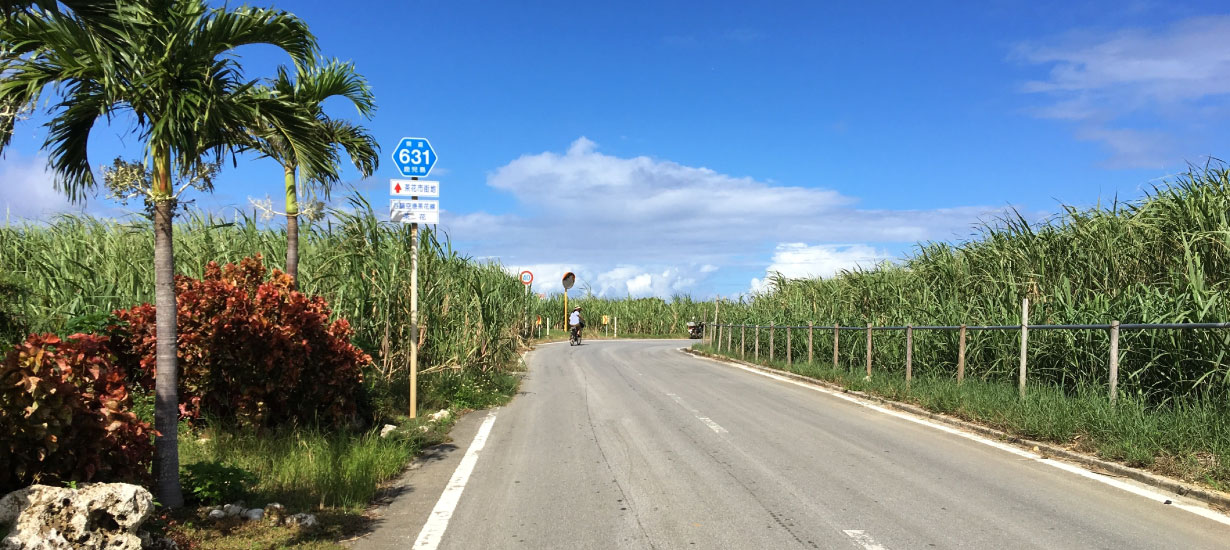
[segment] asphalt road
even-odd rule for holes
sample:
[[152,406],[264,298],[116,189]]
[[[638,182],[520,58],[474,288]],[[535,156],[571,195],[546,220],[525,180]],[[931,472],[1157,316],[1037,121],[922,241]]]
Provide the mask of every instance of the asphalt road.
[[[892,550],[942,548],[1176,548],[1230,548],[1230,527],[975,441],[878,412],[820,392],[678,352],[687,341],[599,341],[576,347],[548,344],[531,353],[522,395],[500,410],[439,544],[441,549],[556,548],[859,548]],[[408,542],[423,524],[410,522]]]

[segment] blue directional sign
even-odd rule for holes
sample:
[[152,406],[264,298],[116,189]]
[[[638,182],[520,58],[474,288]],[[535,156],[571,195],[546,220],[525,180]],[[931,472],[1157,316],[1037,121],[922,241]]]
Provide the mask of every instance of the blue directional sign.
[[392,152],[393,160],[403,177],[427,177],[437,160],[434,150],[426,138],[404,137],[400,141],[397,147]]

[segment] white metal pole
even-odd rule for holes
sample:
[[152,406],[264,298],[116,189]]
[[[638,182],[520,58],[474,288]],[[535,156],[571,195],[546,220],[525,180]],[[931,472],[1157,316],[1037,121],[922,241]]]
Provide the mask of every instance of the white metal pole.
[[1019,394],[1021,398],[1025,398],[1026,386],[1027,346],[1029,307],[1029,300],[1026,296],[1022,301],[1020,348],[1019,377]]
[[[417,368],[418,336],[417,281],[418,223],[411,223],[411,337],[410,360],[409,418],[416,418],[417,404]],[[412,197],[413,201],[418,197]]]
[[1111,322],[1110,335],[1109,380],[1109,398],[1112,403],[1117,400],[1117,390],[1119,363],[1119,343],[1120,321],[1116,320]]

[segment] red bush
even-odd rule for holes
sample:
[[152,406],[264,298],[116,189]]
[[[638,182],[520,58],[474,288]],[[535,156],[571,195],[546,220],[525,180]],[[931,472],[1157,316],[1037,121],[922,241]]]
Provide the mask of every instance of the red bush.
[[[290,277],[276,270],[268,276],[259,256],[221,267],[211,262],[201,280],[176,276],[180,407],[182,416],[196,418],[203,414],[260,426],[299,421],[339,424],[349,421],[356,413],[356,398],[361,386],[361,369],[371,358],[350,343],[352,330],[344,318],[329,323],[330,310],[325,300],[292,290]],[[115,313],[127,326],[123,333],[148,385],[155,370],[155,309],[148,304]]]
[[65,340],[48,334],[32,335],[9,351],[0,365],[0,434],[4,434],[0,449],[0,495],[34,483],[57,484],[62,481],[147,481],[153,454],[150,426],[133,415],[124,371],[116,366],[105,339],[96,335],[76,334]]

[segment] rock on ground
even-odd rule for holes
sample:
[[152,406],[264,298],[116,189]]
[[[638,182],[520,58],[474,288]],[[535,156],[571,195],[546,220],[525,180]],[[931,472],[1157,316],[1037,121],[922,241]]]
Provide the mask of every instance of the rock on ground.
[[0,522],[12,525],[12,531],[0,543],[0,550],[57,550],[64,549],[103,550],[141,550],[142,544],[137,531],[153,511],[153,497],[145,488],[128,484],[100,484],[85,484],[79,489],[35,485],[10,493],[0,500]]
[[295,514],[286,518],[286,525],[296,526],[302,528],[310,528],[316,525],[317,521],[316,515],[311,514],[302,513],[298,514]]

